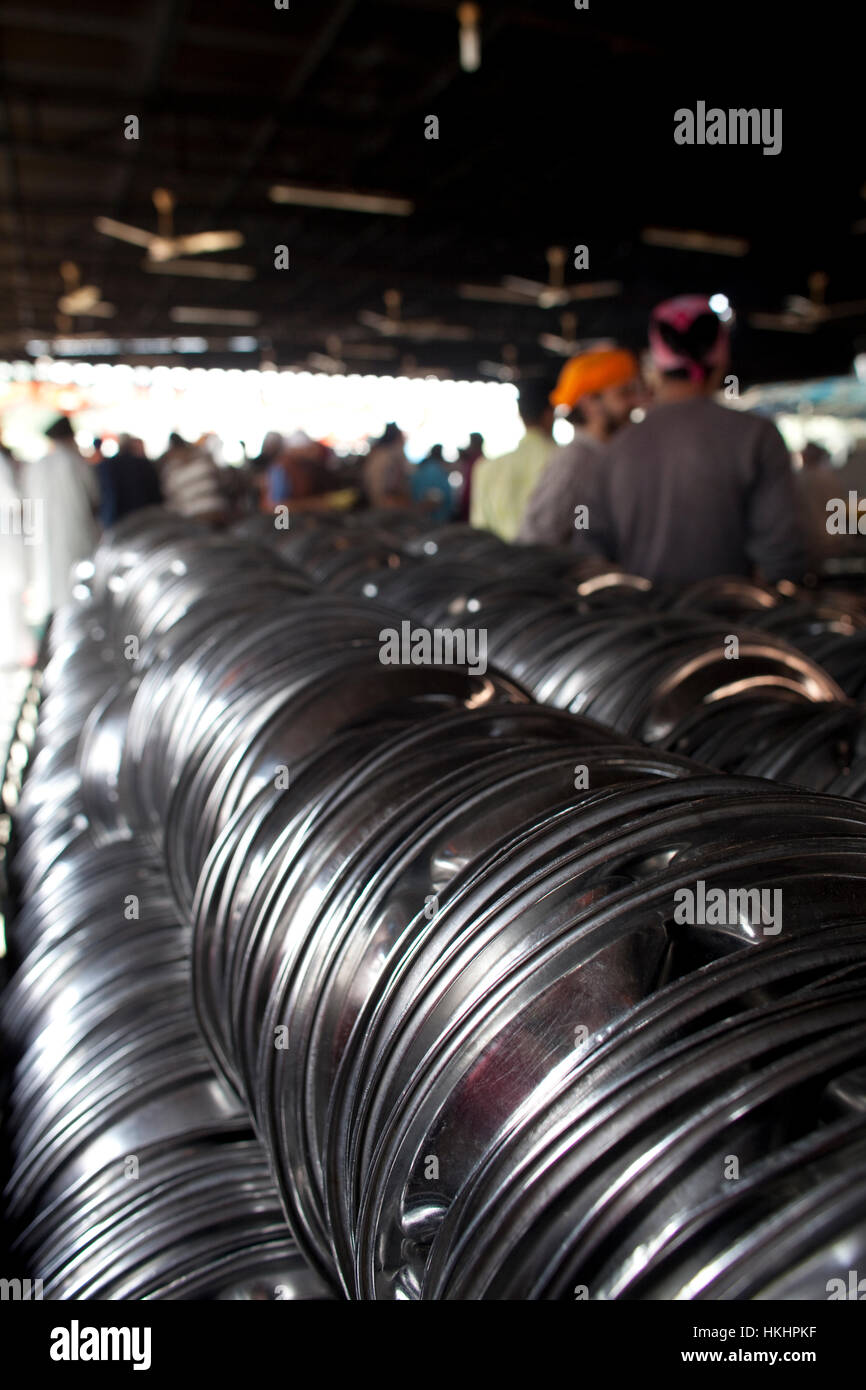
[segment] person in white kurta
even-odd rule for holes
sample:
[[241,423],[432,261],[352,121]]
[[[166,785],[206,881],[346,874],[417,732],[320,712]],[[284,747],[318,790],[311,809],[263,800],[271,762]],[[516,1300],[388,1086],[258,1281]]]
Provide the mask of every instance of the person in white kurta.
[[24,618],[24,591],[26,583],[25,533],[28,519],[24,512],[10,459],[0,450],[0,671],[29,664],[33,660],[34,646]]
[[75,445],[72,427],[64,417],[45,433],[54,445],[45,456],[27,467],[25,478],[25,501],[32,509],[36,542],[28,547],[34,591],[34,617],[46,617],[64,604],[71,594],[71,571],[74,565],[91,554],[99,537],[94,514],[98,501],[98,481]]

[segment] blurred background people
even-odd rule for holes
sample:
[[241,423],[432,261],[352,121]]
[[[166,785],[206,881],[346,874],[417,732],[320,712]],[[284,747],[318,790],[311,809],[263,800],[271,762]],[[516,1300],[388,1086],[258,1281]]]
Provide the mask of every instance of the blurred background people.
[[412,500],[424,509],[430,521],[435,524],[444,524],[453,518],[454,500],[449,479],[449,469],[443,458],[443,445],[437,444],[431,448],[429,455],[412,470],[410,482]]
[[74,565],[91,554],[99,537],[95,517],[100,502],[96,469],[88,465],[76,445],[73,426],[67,417],[61,416],[44,432],[51,448],[43,457],[27,465],[24,472],[23,497],[34,509],[34,517],[42,518],[32,542],[26,548],[32,569],[33,615],[35,621],[42,621],[64,603],[71,593],[71,572]]
[[459,450],[458,469],[462,476],[462,484],[455,511],[456,519],[466,523],[469,519],[472,482],[475,466],[482,459],[484,441],[481,432],[474,431],[470,434],[469,443]]
[[492,531],[504,540],[513,541],[517,536],[526,505],[555,448],[552,437],[554,410],[550,400],[551,383],[545,379],[529,379],[519,386],[519,411],[526,431],[516,449],[502,457],[479,459],[474,468],[470,500],[470,521],[473,526]]
[[220,471],[207,451],[183,440],[177,433],[171,433],[168,449],[159,462],[159,478],[165,503],[169,509],[181,515],[204,522],[221,523],[228,519],[228,506],[221,486]]
[[703,295],[687,295],[663,302],[652,312],[649,336],[652,361],[657,377],[656,403],[643,421],[618,435],[610,444],[604,470],[599,470],[587,530],[574,531],[572,545],[580,552],[602,556],[653,581],[683,584],[714,576],[758,574],[769,582],[800,579],[806,568],[805,543],[787,448],[775,426],[765,418],[718,404],[712,396],[721,386],[729,361],[728,331]]
[[266,472],[268,467],[277,459],[285,447],[285,441],[283,435],[276,431],[268,431],[264,436],[259,454],[247,459],[248,465],[254,473]]
[[113,456],[101,456],[98,465],[98,477],[100,492],[100,517],[103,527],[109,527],[135,511],[145,507],[160,505],[162,501],[162,491],[157,471],[153,463],[147,458],[143,441],[124,433],[118,440],[118,452]]
[[408,465],[404,449],[405,436],[395,423],[389,423],[378,441],[373,444],[363,466],[363,482],[368,503],[371,508],[405,508],[411,501],[409,485]]
[[523,542],[563,545],[569,542],[574,531],[575,509],[591,500],[595,470],[603,465],[604,447],[630,420],[631,412],[645,400],[637,359],[625,349],[609,349],[577,355],[565,364],[550,399],[553,406],[567,411],[575,430],[573,441],[552,455],[529,499],[516,537]]
[[34,645],[24,618],[24,593],[27,581],[26,550],[29,538],[25,536],[25,527],[34,517],[25,515],[12,460],[5,450],[0,447],[0,672],[32,663],[35,653]]
[[827,501],[837,496],[846,497],[846,492],[841,490],[840,471],[834,468],[828,451],[813,441],[808,441],[800,453],[801,466],[795,477],[795,485],[806,542],[808,567],[811,572],[819,571],[831,554],[844,554],[848,550],[847,539],[831,536],[827,530]]

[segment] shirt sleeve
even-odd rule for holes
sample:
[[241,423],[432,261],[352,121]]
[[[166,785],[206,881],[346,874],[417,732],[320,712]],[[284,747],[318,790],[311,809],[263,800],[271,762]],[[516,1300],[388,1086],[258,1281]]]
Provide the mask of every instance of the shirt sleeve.
[[748,498],[746,524],[746,553],[767,581],[772,583],[782,579],[800,580],[807,566],[806,541],[799,509],[789,454],[778,429],[767,420],[756,450],[754,482]]
[[531,495],[524,511],[517,537],[523,543],[560,545],[569,543],[572,527],[573,509],[570,500],[573,489],[573,475],[578,465],[571,447],[556,451],[548,461]]
[[606,452],[593,459],[593,467],[587,470],[580,500],[573,509],[572,522],[571,549],[576,555],[599,557],[613,561],[617,559],[616,551],[615,528],[612,521],[611,504],[610,471],[613,459]]

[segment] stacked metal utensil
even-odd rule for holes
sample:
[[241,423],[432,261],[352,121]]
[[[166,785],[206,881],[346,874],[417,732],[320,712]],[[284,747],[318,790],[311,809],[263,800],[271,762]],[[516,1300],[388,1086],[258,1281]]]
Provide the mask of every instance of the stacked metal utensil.
[[[311,575],[327,574],[327,587],[365,593],[419,623],[471,624],[487,631],[489,658],[541,701],[584,714],[652,744],[675,750],[722,770],[759,775],[834,794],[862,798],[866,784],[866,732],[863,716],[866,605],[858,596],[830,586],[817,592],[785,585],[771,587],[736,578],[711,580],[676,591],[655,588],[646,580],[548,547],[509,547],[490,534],[453,526],[408,538],[377,529],[372,537],[358,525],[322,526],[308,517],[302,531],[280,542]],[[356,547],[365,560],[362,579],[351,569]]]
[[[244,535],[219,539],[153,514],[107,537],[85,577],[68,662],[105,661],[110,676],[80,709],[77,744],[56,707],[63,752],[49,774],[67,777],[56,848],[47,797],[25,785],[22,855],[26,893],[16,932],[23,958],[3,1013],[23,1055],[14,1121],[24,1136],[9,1201],[30,1219],[21,1246],[45,1261],[64,1296],[201,1296],[216,1289],[209,1246],[198,1274],[196,1212],[210,1210],[217,1230],[265,1262],[275,1208],[242,1117],[251,1114],[309,1276],[355,1299],[824,1297],[827,1280],[855,1265],[866,1235],[866,806],[707,768],[677,752],[687,730],[710,743],[717,711],[772,708],[855,725],[859,712],[813,658],[754,618],[793,605],[789,622],[803,638],[806,600],[746,586],[711,590],[685,603],[627,575],[576,570],[567,554],[513,549],[476,532],[309,521],[291,533],[247,522]],[[160,1096],[171,1127],[174,1088],[214,1082],[207,1058],[221,1073],[220,1114],[199,1122],[233,1159],[215,1168],[212,1145],[178,1126],[165,1140],[197,1155],[165,1173],[158,1150],[132,1208],[115,1163],[134,1149],[136,1107]],[[411,623],[484,626],[495,668],[381,660],[383,632]],[[172,1251],[157,1268],[118,1270],[118,1233],[131,1229]],[[859,610],[828,601],[811,636],[858,639]],[[113,1144],[109,1177],[81,1171],[76,1126]],[[82,1213],[104,1201],[104,1229],[88,1244]],[[240,1254],[219,1289],[254,1278]],[[191,951],[194,1014],[182,999]],[[81,999],[64,1016],[62,981]],[[152,969],[167,972],[151,1009]],[[77,892],[60,905],[63,868]],[[131,893],[140,919],[122,915]]]
[[13,864],[20,900],[9,940],[14,975],[0,1002],[0,1029],[11,1072],[5,1126],[11,1161],[3,1215],[14,1236],[12,1256],[46,1299],[320,1298],[329,1296],[289,1237],[264,1151],[251,1132],[247,1111],[217,1077],[191,1012],[190,927],[179,915],[162,862],[143,836],[134,840],[118,780],[131,693],[95,604],[88,599],[55,623],[35,753],[16,815],[17,849]]

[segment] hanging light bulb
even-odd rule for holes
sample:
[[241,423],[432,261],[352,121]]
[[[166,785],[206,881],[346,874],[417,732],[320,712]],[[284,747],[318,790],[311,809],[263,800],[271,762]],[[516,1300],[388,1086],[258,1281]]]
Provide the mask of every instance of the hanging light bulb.
[[481,13],[479,5],[472,3],[462,3],[458,6],[457,13],[460,26],[459,43],[461,68],[467,72],[478,71],[481,63],[481,43],[479,26]]

